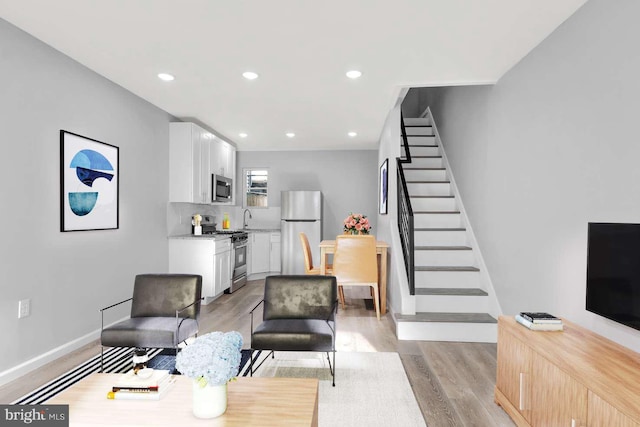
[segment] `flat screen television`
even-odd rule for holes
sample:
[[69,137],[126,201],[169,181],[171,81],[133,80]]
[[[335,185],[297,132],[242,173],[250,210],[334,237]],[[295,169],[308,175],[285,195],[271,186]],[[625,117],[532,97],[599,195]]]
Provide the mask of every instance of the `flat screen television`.
[[608,223],[588,223],[588,232],[586,310],[633,328],[640,330],[640,224]]

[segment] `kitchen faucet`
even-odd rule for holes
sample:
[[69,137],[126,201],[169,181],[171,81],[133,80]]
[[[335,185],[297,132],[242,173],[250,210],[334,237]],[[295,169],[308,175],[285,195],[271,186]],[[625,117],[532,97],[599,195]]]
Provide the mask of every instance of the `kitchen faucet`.
[[243,213],[243,229],[249,228],[248,227],[246,216],[247,211],[249,214],[249,219],[252,219],[252,215],[250,210],[249,209],[245,209]]

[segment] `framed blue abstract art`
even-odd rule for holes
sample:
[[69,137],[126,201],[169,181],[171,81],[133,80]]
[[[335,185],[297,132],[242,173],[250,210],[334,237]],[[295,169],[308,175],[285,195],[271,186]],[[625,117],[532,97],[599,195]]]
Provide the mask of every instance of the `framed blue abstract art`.
[[387,214],[388,188],[388,159],[385,159],[380,168],[379,185],[379,214]]
[[74,231],[117,229],[119,225],[119,148],[112,145],[66,131],[60,130],[60,140],[61,216],[61,232]]

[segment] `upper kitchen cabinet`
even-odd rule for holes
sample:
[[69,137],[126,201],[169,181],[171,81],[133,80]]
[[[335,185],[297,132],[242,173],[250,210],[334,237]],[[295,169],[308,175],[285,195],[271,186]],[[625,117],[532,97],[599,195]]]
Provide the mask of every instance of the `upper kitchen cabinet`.
[[212,204],[212,174],[219,174],[230,178],[234,178],[235,168],[235,147],[228,143],[217,138],[210,132],[193,123],[176,122],[170,124],[170,188],[169,201],[204,204]]
[[222,176],[233,179],[235,175],[235,147],[228,143],[219,139],[214,139],[211,144],[210,159],[210,170],[212,174],[222,175]]

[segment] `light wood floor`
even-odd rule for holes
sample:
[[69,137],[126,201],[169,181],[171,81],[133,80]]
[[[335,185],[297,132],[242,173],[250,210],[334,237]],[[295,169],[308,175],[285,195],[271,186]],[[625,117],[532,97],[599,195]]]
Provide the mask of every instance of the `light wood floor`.
[[[493,396],[496,368],[496,344],[413,341],[400,341],[395,338],[392,316],[388,313],[378,321],[374,311],[366,309],[362,299],[349,299],[347,294],[347,306],[345,310],[339,309],[337,323],[337,350],[356,352],[395,352],[399,353],[428,427],[451,426],[515,426],[504,411],[494,403]],[[250,329],[250,319],[248,312],[261,300],[263,293],[263,280],[249,282],[247,286],[230,295],[225,295],[203,308],[200,323],[200,334],[217,330],[225,331],[236,330],[242,334],[248,349]],[[9,403],[70,369],[100,352],[100,346],[96,341],[21,378],[0,388],[0,403]],[[261,312],[255,320],[260,321]]]

